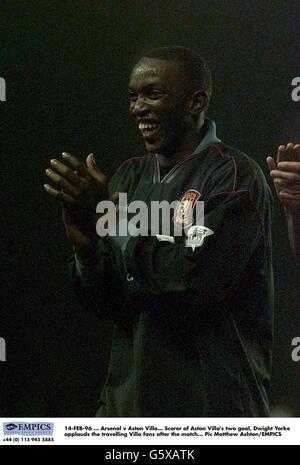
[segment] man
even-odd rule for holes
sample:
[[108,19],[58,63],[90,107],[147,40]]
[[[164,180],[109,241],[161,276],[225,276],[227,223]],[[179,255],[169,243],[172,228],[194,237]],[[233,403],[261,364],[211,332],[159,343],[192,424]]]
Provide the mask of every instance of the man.
[[286,215],[290,242],[293,254],[297,264],[300,268],[300,145],[298,144],[289,143],[286,146],[282,145],[278,147],[277,159],[276,163],[272,157],[267,157],[267,162],[274,185],[279,199],[284,207]]
[[[75,292],[83,305],[101,317],[114,321],[114,332],[107,379],[101,395],[98,416],[139,417],[216,417],[265,416],[269,414],[267,394],[271,368],[273,294],[271,255],[271,194],[259,166],[247,156],[224,144],[216,135],[214,122],[205,117],[211,95],[211,77],[207,65],[197,53],[182,47],[166,47],[146,52],[133,68],[129,82],[130,112],[140,130],[145,143],[147,155],[125,161],[108,184],[90,154],[85,165],[69,154],[62,155],[70,167],[54,159],[47,174],[55,186],[45,185],[46,192],[62,201],[66,232],[74,245],[75,253],[70,262]],[[119,193],[126,193],[129,201],[142,200],[150,206],[152,201],[181,201],[170,221],[171,236],[152,235],[97,238],[95,232],[95,203],[110,197],[116,203]],[[194,206],[198,199],[204,201],[205,214],[204,225],[195,224]],[[192,245],[184,235],[175,237],[174,228],[188,226]],[[198,240],[196,232],[210,232]]]

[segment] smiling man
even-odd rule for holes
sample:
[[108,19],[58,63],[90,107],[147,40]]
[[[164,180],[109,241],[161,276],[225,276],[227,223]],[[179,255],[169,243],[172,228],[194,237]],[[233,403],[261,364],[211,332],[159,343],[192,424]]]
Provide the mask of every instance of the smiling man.
[[147,151],[158,154],[159,165],[171,166],[182,161],[194,151],[203,135],[204,115],[209,103],[211,92],[211,79],[209,70],[204,62],[195,63],[193,69],[191,64],[190,76],[187,80],[187,70],[182,69],[175,61],[158,60],[154,57],[142,57],[133,70],[129,84],[130,100],[130,110],[141,131]]
[[[203,59],[190,49],[175,46],[155,49],[143,54],[132,70],[129,84],[130,112],[144,139],[146,152],[143,156],[132,158],[123,163],[108,183],[91,155],[87,156],[86,165],[70,154],[63,154],[66,164],[53,159],[47,173],[52,185],[46,184],[45,191],[62,202],[65,229],[76,250],[70,261],[74,289],[82,305],[102,318],[110,320],[115,324],[107,379],[101,394],[98,415],[108,417],[232,417],[269,416],[267,392],[271,370],[273,295],[271,253],[271,194],[261,170],[251,158],[222,142],[216,135],[216,124],[206,116],[212,91],[210,70]],[[154,201],[179,201],[179,206],[170,219],[170,236],[150,235],[97,237],[95,233],[95,210],[97,202],[110,198],[116,202],[117,193],[126,193],[129,201],[142,200],[149,206]],[[204,201],[204,225],[198,224],[194,206],[198,200]],[[183,228],[188,237],[174,235],[175,226]]]

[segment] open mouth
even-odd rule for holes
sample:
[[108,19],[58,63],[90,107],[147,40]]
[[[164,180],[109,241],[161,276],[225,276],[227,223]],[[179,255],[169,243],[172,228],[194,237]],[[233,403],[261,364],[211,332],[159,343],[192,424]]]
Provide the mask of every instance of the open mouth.
[[159,129],[159,124],[155,122],[151,122],[141,123],[143,122],[139,123],[139,129],[141,132],[144,139],[149,139],[156,135]]

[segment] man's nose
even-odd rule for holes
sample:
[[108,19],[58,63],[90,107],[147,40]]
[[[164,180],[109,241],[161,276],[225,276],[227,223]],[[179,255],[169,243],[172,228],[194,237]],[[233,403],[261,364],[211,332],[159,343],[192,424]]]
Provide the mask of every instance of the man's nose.
[[130,106],[130,110],[133,116],[137,116],[142,114],[147,113],[148,109],[149,109],[147,105],[142,97],[137,97],[137,99],[133,102],[132,102]]

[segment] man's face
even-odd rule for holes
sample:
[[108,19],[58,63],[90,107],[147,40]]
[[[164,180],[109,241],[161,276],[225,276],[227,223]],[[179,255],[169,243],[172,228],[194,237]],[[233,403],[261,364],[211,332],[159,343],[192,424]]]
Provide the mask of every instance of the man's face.
[[174,62],[151,58],[142,58],[135,66],[132,72],[129,83],[130,103],[130,113],[138,124],[148,152],[160,153],[168,156],[178,150],[184,141],[192,124],[192,120],[189,114],[182,74]]

